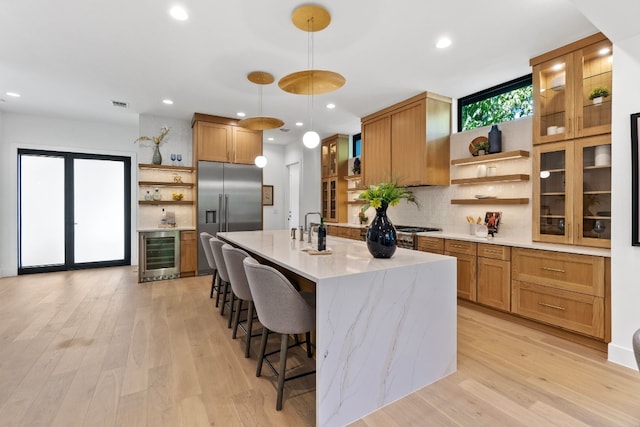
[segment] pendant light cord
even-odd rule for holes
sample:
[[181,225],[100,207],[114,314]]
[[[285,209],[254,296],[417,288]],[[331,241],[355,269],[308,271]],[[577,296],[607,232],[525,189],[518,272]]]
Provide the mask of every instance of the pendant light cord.
[[314,47],[313,32],[313,16],[308,21],[308,67],[310,74],[308,80],[310,96],[308,99],[308,104],[310,119],[310,131],[313,131],[313,118],[314,84],[314,72],[313,51]]

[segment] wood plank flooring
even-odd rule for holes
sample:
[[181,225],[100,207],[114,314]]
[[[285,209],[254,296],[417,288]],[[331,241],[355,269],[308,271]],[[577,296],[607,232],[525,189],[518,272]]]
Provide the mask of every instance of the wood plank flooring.
[[[284,409],[275,412],[275,379],[265,366],[262,379],[254,376],[259,338],[254,338],[251,358],[244,359],[242,335],[232,341],[226,321],[208,297],[211,276],[138,284],[135,267],[112,268],[0,278],[0,426],[312,426],[315,422],[313,376],[286,383]],[[356,427],[432,426],[640,426],[640,373],[605,361],[603,354],[468,308],[458,308],[458,372],[352,424]],[[292,370],[305,369],[312,364],[300,348],[289,365]]]

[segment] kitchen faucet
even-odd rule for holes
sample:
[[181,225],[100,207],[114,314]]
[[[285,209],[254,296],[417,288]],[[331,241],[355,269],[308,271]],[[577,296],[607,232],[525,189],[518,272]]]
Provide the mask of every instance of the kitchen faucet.
[[312,232],[312,227],[307,228],[307,219],[308,215],[310,215],[317,214],[321,219],[322,221],[322,214],[319,212],[309,212],[305,214],[305,230],[308,230],[308,240],[309,244],[311,242]]

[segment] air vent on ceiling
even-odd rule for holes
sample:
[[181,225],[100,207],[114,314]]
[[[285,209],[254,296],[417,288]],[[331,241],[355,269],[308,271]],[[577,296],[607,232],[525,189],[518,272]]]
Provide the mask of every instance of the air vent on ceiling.
[[280,128],[279,130],[282,132],[288,132],[291,130],[288,128]]
[[120,101],[112,100],[111,102],[114,107],[125,108],[125,109],[129,107],[128,103]]

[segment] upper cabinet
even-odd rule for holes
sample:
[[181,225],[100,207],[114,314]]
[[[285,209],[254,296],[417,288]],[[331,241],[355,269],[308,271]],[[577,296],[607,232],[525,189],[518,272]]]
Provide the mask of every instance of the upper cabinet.
[[530,64],[533,68],[534,119],[533,124],[533,143],[538,144],[609,133],[611,129],[612,47],[611,43],[601,32],[574,43],[544,54],[530,60]]
[[199,160],[214,161],[230,163],[254,164],[255,157],[262,154],[262,132],[248,129],[237,126],[237,120],[226,118],[195,113],[192,121],[193,133],[193,152],[195,156],[195,163]]
[[344,178],[348,173],[349,138],[348,135],[338,134],[322,140],[321,149],[321,169],[322,173],[321,186],[321,197],[322,215],[326,222],[347,222],[347,186]]
[[362,165],[365,185],[397,180],[402,186],[435,185],[449,185],[449,141],[451,125],[451,98],[426,92],[362,118]]

